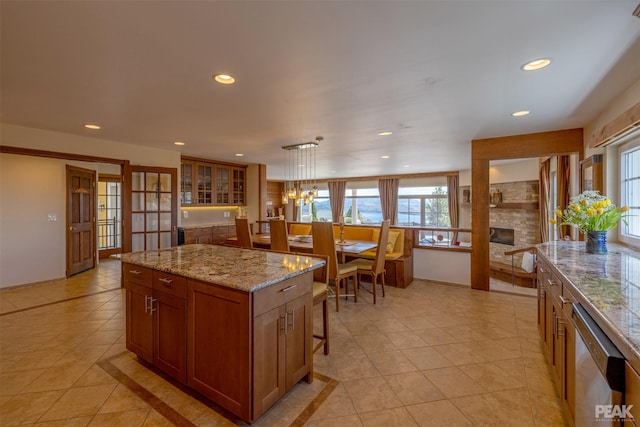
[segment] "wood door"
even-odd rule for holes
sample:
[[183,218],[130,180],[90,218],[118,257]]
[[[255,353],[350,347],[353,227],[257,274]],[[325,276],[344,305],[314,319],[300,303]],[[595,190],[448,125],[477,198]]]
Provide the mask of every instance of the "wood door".
[[177,212],[178,208],[177,169],[139,166],[131,166],[128,175],[130,184],[127,188],[131,211],[130,235],[125,236],[131,244],[122,249],[126,252],[162,249],[177,245]]
[[67,248],[66,275],[70,276],[95,267],[96,259],[96,235],[95,218],[96,214],[95,205],[96,195],[95,191],[96,171],[66,165],[67,187]]
[[[286,334],[286,389],[288,390],[304,377],[308,374],[312,372],[312,315],[313,305],[312,294],[308,293],[286,304],[287,321]],[[312,375],[309,375],[306,380],[311,383]]]
[[186,300],[166,293],[153,290],[153,297],[154,347],[153,364],[181,382],[186,384]]

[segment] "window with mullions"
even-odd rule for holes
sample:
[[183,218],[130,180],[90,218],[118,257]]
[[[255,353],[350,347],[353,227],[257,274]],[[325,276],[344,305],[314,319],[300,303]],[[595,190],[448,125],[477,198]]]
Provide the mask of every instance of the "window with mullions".
[[622,221],[620,224],[620,234],[621,240],[636,245],[640,244],[640,138],[625,145],[619,149],[620,157],[621,203],[619,204],[628,206],[630,215],[627,219],[627,226]]
[[375,188],[347,188],[346,193],[344,211],[344,222],[355,224],[380,224],[383,218],[380,201],[379,191],[377,187]]
[[401,187],[399,189],[398,212],[398,225],[420,226],[425,227],[450,227],[450,220],[448,208],[447,186],[416,187]]

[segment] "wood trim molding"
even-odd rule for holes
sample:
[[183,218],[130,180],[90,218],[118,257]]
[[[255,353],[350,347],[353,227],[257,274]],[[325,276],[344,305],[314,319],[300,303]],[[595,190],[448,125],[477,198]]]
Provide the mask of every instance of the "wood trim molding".
[[128,160],[109,158],[69,153],[40,150],[18,147],[0,145],[0,153],[34,156],[38,157],[53,158],[79,161],[118,164],[123,165],[129,163]]
[[363,177],[336,178],[324,179],[317,179],[316,182],[331,182],[340,181],[344,180],[352,182],[357,181],[368,181],[382,179],[397,179],[418,178],[431,177],[454,176],[458,176],[460,172],[456,171],[448,171],[446,172],[432,172],[418,173],[408,174],[386,175],[382,175]]
[[588,146],[590,148],[600,147],[605,145],[614,138],[620,135],[632,127],[640,124],[640,103],[636,103],[636,104],[611,121],[606,124],[589,137]]
[[205,163],[220,165],[227,166],[242,168],[247,168],[248,166],[247,164],[237,163],[230,162],[210,159],[186,156],[181,156],[181,161],[187,161]]

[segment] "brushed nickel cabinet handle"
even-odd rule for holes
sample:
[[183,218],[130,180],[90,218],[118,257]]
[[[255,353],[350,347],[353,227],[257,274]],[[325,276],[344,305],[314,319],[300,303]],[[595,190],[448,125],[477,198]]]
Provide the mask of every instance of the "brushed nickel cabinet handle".
[[280,290],[280,292],[286,292],[298,286],[294,284],[294,285],[287,286],[287,287]]
[[560,295],[559,298],[563,305],[564,304],[571,303],[573,302],[569,299],[564,297],[565,296]]
[[141,275],[142,273],[141,271],[137,270],[129,270],[129,273],[132,274],[137,275]]
[[293,309],[290,313],[288,313],[289,316],[291,320],[290,326],[291,330],[294,330],[295,326],[295,317]]
[[159,282],[160,282],[167,288],[172,289],[172,285],[171,284],[173,280],[174,279],[170,279],[162,277],[163,278],[159,278]]

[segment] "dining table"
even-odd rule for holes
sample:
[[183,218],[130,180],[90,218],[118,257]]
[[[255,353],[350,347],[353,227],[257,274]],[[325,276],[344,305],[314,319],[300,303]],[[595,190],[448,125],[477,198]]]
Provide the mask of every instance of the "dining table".
[[[356,256],[369,250],[377,247],[377,242],[348,239],[343,241],[336,239],[336,251],[341,259],[340,262],[344,262],[347,255]],[[311,236],[301,235],[291,235],[288,237],[290,250],[293,252],[313,253],[313,242]],[[270,234],[266,233],[252,235],[253,246],[257,248],[270,249],[271,241]]]

